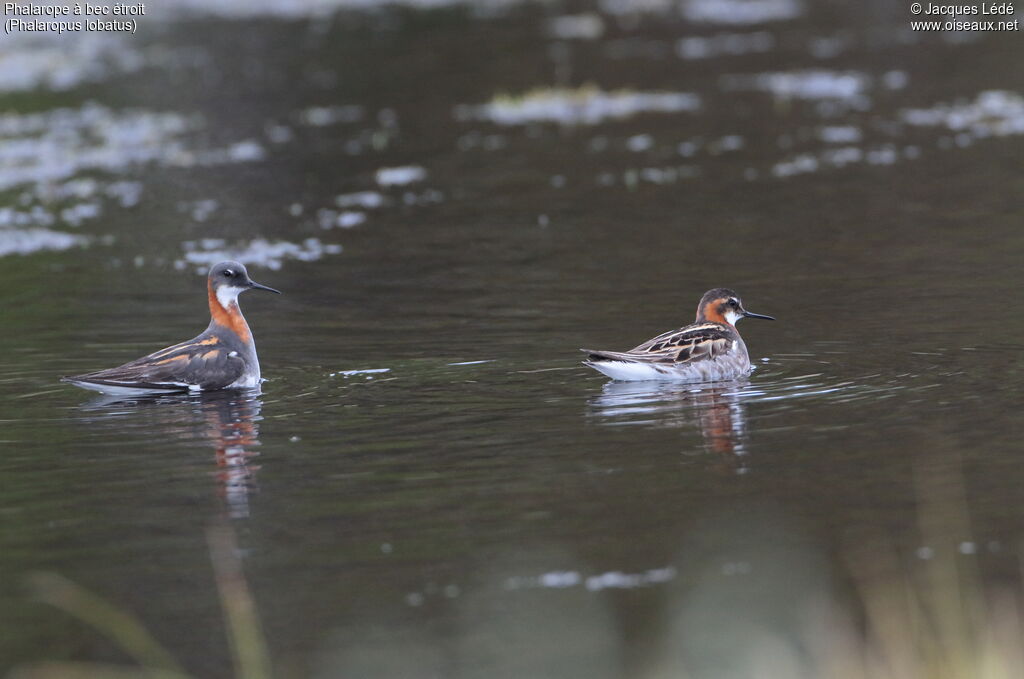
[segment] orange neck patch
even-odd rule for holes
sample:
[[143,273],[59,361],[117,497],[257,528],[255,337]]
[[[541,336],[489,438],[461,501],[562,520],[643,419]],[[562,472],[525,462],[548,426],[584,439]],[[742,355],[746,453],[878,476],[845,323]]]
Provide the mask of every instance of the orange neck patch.
[[698,310],[697,322],[710,322],[728,325],[731,325],[721,311],[728,300],[723,298],[711,301]]
[[251,338],[251,333],[248,325],[241,313],[236,300],[226,309],[221,305],[211,283],[208,283],[208,299],[211,316],[214,322],[235,332],[243,341],[248,342]]

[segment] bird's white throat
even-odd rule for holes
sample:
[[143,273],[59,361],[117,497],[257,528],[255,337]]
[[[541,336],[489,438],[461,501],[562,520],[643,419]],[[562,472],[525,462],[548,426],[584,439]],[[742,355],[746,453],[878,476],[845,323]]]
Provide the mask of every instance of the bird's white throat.
[[225,310],[229,310],[229,308],[232,304],[236,304],[238,296],[245,288],[229,286],[222,286],[217,289],[216,295],[219,303]]
[[726,311],[724,315],[726,319],[730,324],[735,325],[739,319],[743,318],[743,314],[731,309]]

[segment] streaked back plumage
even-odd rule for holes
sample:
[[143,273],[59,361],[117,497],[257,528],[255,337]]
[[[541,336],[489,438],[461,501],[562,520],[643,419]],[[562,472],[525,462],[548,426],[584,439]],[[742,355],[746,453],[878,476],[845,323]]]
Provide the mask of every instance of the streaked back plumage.
[[633,381],[667,379],[699,382],[732,379],[748,375],[752,370],[745,344],[729,317],[741,317],[745,312],[735,292],[727,288],[714,288],[704,293],[698,306],[695,322],[682,328],[661,334],[625,352],[582,349],[589,356],[583,363],[615,379]]

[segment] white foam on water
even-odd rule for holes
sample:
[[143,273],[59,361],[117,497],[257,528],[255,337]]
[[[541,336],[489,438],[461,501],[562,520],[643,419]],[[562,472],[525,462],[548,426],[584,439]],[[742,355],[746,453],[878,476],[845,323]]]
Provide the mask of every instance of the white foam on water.
[[681,59],[694,60],[707,59],[725,56],[736,56],[748,54],[765,53],[774,49],[776,45],[775,37],[766,30],[746,33],[720,33],[710,36],[692,36],[679,39],[676,43],[676,53]]
[[378,185],[382,187],[399,186],[407,185],[425,180],[427,176],[427,171],[424,167],[409,165],[411,166],[387,167],[378,169],[375,174],[375,179]]
[[[61,108],[35,113],[0,113],[0,190],[20,185],[32,185],[40,195],[51,191],[50,185],[76,179],[79,172],[97,170],[115,173],[123,173],[147,164],[175,167],[209,166],[260,161],[265,155],[262,145],[254,140],[242,140],[221,148],[205,149],[190,149],[190,136],[204,127],[202,116],[134,109],[115,110],[99,104],[88,102],[76,108]],[[121,202],[136,200],[141,189],[139,183],[114,185],[112,190]]]
[[951,131],[966,132],[978,137],[1019,135],[1024,133],[1024,97],[1014,92],[995,90],[988,90],[978,94],[973,101],[960,101],[952,103],[940,103],[928,108],[903,110],[900,115],[901,120],[908,125],[922,127],[942,127]]
[[905,71],[897,70],[885,72],[881,79],[882,85],[888,89],[897,90],[905,88],[909,83],[909,76]]
[[[657,185],[666,185],[700,176],[700,168],[693,166],[667,166],[665,167],[654,167],[630,168],[622,172],[621,179],[624,186],[629,189],[634,189],[643,183]],[[603,173],[596,178],[599,185],[610,186],[616,184],[619,178],[609,173]]]
[[20,210],[10,207],[0,207],[0,228],[4,227],[31,226],[49,226],[55,223],[57,219],[53,212],[49,211],[38,205],[36,205],[26,210]]
[[850,38],[844,35],[836,35],[834,36],[827,36],[813,37],[808,41],[807,48],[810,54],[818,59],[829,59],[837,57],[852,46]]
[[339,208],[352,208],[356,207],[366,209],[374,209],[383,207],[388,204],[389,199],[381,193],[374,191],[360,191],[336,196],[335,203]]
[[589,576],[585,576],[577,571],[553,571],[534,576],[515,576],[505,580],[505,588],[511,590],[544,588],[549,589],[565,589],[582,586],[589,591],[594,592],[606,589],[634,589],[669,582],[677,577],[677,571],[673,566],[651,569],[637,573],[626,573],[619,571],[611,571]]
[[252,139],[246,139],[221,148],[196,150],[176,157],[168,164],[185,167],[198,166],[212,166],[226,164],[252,162],[263,160],[266,154],[264,147],[260,142]]
[[175,261],[175,268],[183,269],[191,265],[195,267],[196,272],[205,275],[213,264],[229,259],[238,261],[248,266],[255,265],[277,270],[288,260],[315,261],[332,254],[339,254],[343,246],[335,244],[326,244],[315,238],[308,238],[299,243],[284,241],[271,241],[261,238],[229,244],[225,239],[210,239],[187,241],[181,245],[185,251],[183,258]]
[[645,572],[632,574],[615,571],[605,573],[587,578],[585,585],[589,591],[598,591],[609,588],[620,589],[632,589],[670,581],[676,577],[676,570],[670,566],[665,568],[653,569]]
[[818,128],[817,133],[818,138],[824,143],[837,144],[842,143],[846,144],[859,142],[862,138],[862,132],[860,128],[850,125],[835,126],[823,126]]
[[84,32],[60,33],[43,31],[36,33],[14,33],[6,35],[0,45],[0,92],[44,90],[65,91],[87,84],[101,82],[141,70],[147,64],[144,54],[131,45],[131,41],[115,40],[103,34]]
[[366,111],[364,107],[359,105],[338,105],[334,106],[317,106],[304,109],[298,115],[299,121],[304,125],[315,127],[324,127],[339,124],[359,122],[365,118]]
[[101,207],[99,203],[95,202],[85,202],[73,204],[60,210],[60,220],[65,223],[75,227],[79,226],[85,221],[98,218],[101,213]]
[[[106,181],[90,177],[83,177],[56,184],[47,184],[37,187],[36,195],[44,200],[49,204],[57,201],[97,199],[104,197],[115,200],[123,207],[131,207],[139,203],[143,187],[142,182],[125,180]],[[41,205],[33,206],[33,211],[42,211],[48,213]],[[26,200],[31,200],[31,195],[26,193]]]
[[646,151],[652,148],[654,144],[654,138],[648,134],[639,134],[627,138],[626,143],[627,150],[634,152],[641,152]]
[[713,155],[740,150],[744,147],[746,143],[744,138],[740,135],[733,134],[731,135],[726,135],[718,139],[711,142],[708,146],[709,150]]
[[325,229],[336,228],[352,228],[365,222],[367,218],[365,212],[347,210],[343,211],[339,211],[328,209],[320,209],[317,214],[318,222],[321,228]]
[[435,189],[427,189],[419,193],[411,191],[404,192],[401,198],[404,205],[418,205],[420,206],[441,203],[444,199],[444,193]]
[[501,125],[510,126],[541,122],[553,122],[568,125],[592,125],[608,120],[622,120],[641,113],[673,113],[698,111],[701,106],[701,98],[696,94],[680,92],[635,92],[625,90],[606,92],[593,87],[583,87],[578,89],[537,89],[518,97],[500,96],[483,105],[461,105],[455,108],[455,117],[461,121],[486,121]]
[[483,134],[478,131],[472,131],[459,137],[456,142],[460,151],[466,151],[474,149],[481,149],[485,151],[496,151],[501,150],[507,147],[508,141],[504,135],[496,134]]
[[0,113],[0,190],[23,184],[39,184],[63,181],[83,170],[101,170],[118,172],[141,164],[176,158],[183,150],[182,135],[201,126],[198,118],[172,113],[159,113],[137,110],[116,111],[94,103],[87,103],[78,108],[64,108],[36,113]]
[[749,75],[745,74],[724,76],[721,81],[723,89],[737,91],[766,91],[780,98],[815,100],[835,99],[851,101],[863,98],[871,81],[866,74],[854,71],[803,70],[786,72],[769,72]]
[[211,198],[192,201],[183,201],[177,204],[179,211],[186,213],[196,222],[205,222],[209,217],[213,215],[219,207],[219,201]]
[[853,146],[844,146],[822,152],[821,157],[826,164],[835,167],[843,167],[850,164],[862,162],[865,155],[861,148]]
[[88,245],[89,239],[84,236],[66,233],[38,227],[25,229],[0,228],[0,257],[15,255],[25,255],[41,251],[60,251]]
[[124,208],[132,207],[138,204],[143,190],[143,183],[135,181],[121,180],[123,181],[114,181],[107,184],[104,190],[105,195],[117,201]]
[[[176,0],[166,3],[155,3],[154,16],[158,15],[167,20],[190,15],[211,15],[229,19],[268,18],[285,19],[326,18],[341,10],[356,10],[380,8],[388,5],[424,9],[465,5],[480,13],[496,12],[518,4],[525,0],[307,0],[218,0],[214,3],[207,0]],[[148,4],[147,12],[151,11]]]
[[557,16],[547,20],[545,28],[550,37],[566,40],[595,40],[601,37],[605,31],[605,24],[600,15],[592,12],[578,14]]
[[387,368],[380,368],[378,369],[364,369],[340,371],[328,374],[331,377],[337,376],[348,377],[362,375],[367,375],[380,374],[390,372],[391,369]]
[[[938,130],[941,134],[934,143],[942,151],[968,147],[980,139],[1024,134],[1024,97],[1016,93],[1004,91],[983,91],[973,99],[939,104],[926,108],[904,109],[898,114],[898,122],[913,127]],[[921,157],[922,151],[918,145],[898,146],[893,142],[877,144],[864,148],[855,145],[863,136],[861,128],[850,125],[820,126],[816,131],[817,138],[827,144],[844,144],[817,152],[805,152],[794,155],[774,164],[771,169],[772,176],[782,178],[811,173],[830,168],[840,168],[853,164],[888,166]]]
[[603,12],[613,15],[664,14],[677,11],[677,0],[600,0],[599,5]]
[[684,18],[692,22],[740,25],[750,25],[790,20],[800,17],[804,11],[803,3],[798,0],[682,0],[681,11]]
[[793,157],[775,164],[772,169],[772,174],[777,177],[788,177],[801,174],[813,173],[819,169],[819,162],[816,156],[812,154],[804,153]]
[[841,168],[852,164],[865,163],[869,165],[892,165],[903,159],[917,158],[917,154],[909,147],[901,150],[890,144],[884,144],[866,150],[853,146],[848,146],[829,149],[816,154],[803,153],[779,162],[772,167],[772,174],[778,178],[783,178],[810,173],[829,168]]

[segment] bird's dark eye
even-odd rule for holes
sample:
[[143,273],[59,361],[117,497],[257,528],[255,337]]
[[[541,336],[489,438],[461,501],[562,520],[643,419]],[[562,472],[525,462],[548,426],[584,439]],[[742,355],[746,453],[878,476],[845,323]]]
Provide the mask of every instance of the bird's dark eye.
[[223,275],[230,278],[230,277],[234,276],[234,272],[232,270],[228,269],[229,270],[224,270]]
[[739,307],[739,302],[735,299],[730,299],[728,304],[731,308],[735,309]]

